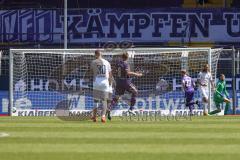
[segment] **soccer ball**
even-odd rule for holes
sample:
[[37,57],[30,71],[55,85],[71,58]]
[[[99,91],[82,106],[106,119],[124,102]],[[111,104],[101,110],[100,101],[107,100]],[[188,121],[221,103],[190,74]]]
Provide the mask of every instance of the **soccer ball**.
[[12,109],[12,113],[16,113],[17,110],[16,107],[13,107]]

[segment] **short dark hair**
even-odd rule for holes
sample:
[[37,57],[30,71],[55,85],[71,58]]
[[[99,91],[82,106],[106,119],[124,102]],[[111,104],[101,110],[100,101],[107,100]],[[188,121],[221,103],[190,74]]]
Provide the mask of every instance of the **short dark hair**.
[[225,75],[224,74],[220,74],[220,77],[224,76],[225,78]]
[[203,67],[203,71],[202,69],[203,72],[206,67],[208,68],[207,71],[210,72],[209,64],[205,64]]
[[100,50],[96,50],[95,53],[95,55],[100,55],[101,54]]
[[125,60],[127,60],[129,56],[127,52],[124,52],[122,55],[122,59]]
[[182,69],[181,72],[182,73],[187,74],[187,73],[186,69]]
[[204,67],[204,68],[207,67],[209,68],[209,64],[205,64]]

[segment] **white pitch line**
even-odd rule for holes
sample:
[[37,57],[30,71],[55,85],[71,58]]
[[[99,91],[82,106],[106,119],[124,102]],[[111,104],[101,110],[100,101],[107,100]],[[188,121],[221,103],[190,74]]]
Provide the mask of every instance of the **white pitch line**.
[[10,135],[8,133],[0,132],[0,138],[7,137]]

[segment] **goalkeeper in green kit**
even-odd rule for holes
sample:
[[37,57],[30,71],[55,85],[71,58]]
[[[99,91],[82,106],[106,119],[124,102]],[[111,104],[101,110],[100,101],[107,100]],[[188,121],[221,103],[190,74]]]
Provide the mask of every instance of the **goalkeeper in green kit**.
[[225,76],[224,74],[221,74],[218,82],[216,86],[216,89],[214,93],[214,101],[217,108],[217,109],[209,113],[209,115],[211,115],[221,112],[221,108],[220,105],[224,102],[226,103],[224,111],[224,115],[226,115],[228,110],[230,106],[229,94],[228,93],[226,89],[226,85]]

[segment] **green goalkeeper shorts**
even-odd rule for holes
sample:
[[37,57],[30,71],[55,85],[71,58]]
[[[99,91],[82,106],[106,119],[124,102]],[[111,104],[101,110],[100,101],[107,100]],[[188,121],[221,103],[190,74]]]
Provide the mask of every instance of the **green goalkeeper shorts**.
[[224,97],[220,96],[222,95],[216,94],[214,96],[214,101],[216,105],[216,107],[219,107],[221,103],[225,102],[224,101]]

